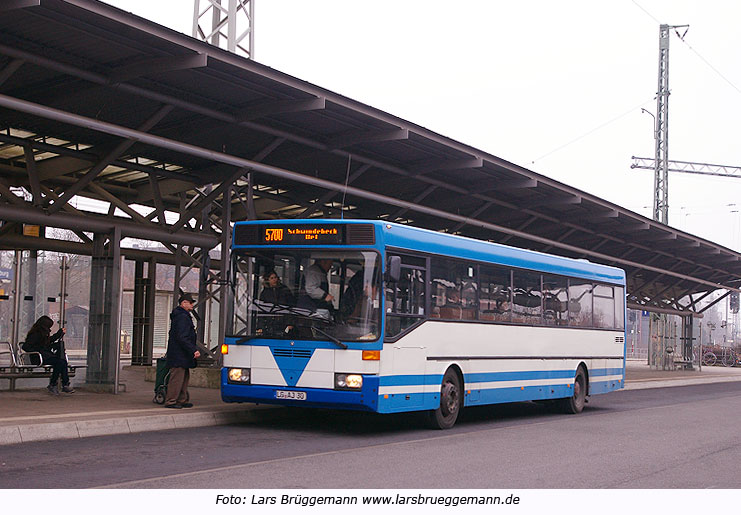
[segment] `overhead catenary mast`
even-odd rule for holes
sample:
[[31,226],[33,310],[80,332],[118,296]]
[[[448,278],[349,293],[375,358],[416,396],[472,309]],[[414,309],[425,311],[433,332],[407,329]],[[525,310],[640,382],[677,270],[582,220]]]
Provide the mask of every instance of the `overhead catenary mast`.
[[192,36],[229,51],[254,59],[254,6],[255,0],[194,0],[194,11]]
[[[668,225],[668,103],[670,91],[669,86],[669,57],[670,29],[689,28],[689,25],[672,25],[661,24],[660,29],[657,104],[655,123],[654,201],[654,208],[653,219]],[[681,39],[687,34],[686,30],[680,38]]]
[[[722,165],[706,163],[683,161],[676,161],[668,160],[666,169],[670,172],[678,172],[701,175],[708,175],[712,176],[741,178],[741,167],[728,165]],[[632,160],[631,169],[655,169],[655,159],[632,156]]]

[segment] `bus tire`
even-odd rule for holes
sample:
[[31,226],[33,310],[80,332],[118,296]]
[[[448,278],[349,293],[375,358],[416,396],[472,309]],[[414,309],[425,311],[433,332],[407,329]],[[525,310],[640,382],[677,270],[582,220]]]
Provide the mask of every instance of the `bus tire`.
[[587,383],[586,375],[583,367],[579,365],[574,379],[573,388],[573,395],[570,397],[559,399],[559,406],[560,410],[568,414],[577,414],[582,412],[586,401]]
[[449,368],[444,375],[441,387],[440,398],[440,406],[436,409],[428,412],[428,420],[432,428],[439,429],[449,429],[453,427],[461,410],[463,401],[463,394],[461,380],[459,376],[454,369]]

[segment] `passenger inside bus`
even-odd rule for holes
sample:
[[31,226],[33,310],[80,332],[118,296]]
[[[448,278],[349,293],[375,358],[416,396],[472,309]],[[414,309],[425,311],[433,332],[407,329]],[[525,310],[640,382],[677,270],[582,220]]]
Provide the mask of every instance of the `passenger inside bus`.
[[355,273],[348,282],[340,301],[340,315],[343,321],[347,323],[356,323],[367,318],[368,310],[372,309],[377,301],[377,287],[364,283],[364,275],[361,270]]
[[323,309],[327,310],[331,313],[334,309],[334,296],[329,293],[329,282],[328,275],[333,263],[332,259],[324,258],[319,258],[307,269],[302,281],[302,289],[299,300],[299,307],[315,310]]
[[[296,305],[296,300],[289,288],[282,283],[278,275],[274,269],[269,269],[263,276],[263,289],[260,293],[258,299],[267,305],[263,307],[269,311],[276,311],[280,307],[292,307]],[[261,325],[257,330],[258,334],[268,334],[273,336],[286,335],[292,331],[294,327],[293,321],[281,313],[271,317],[269,313],[260,319]]]
[[293,295],[289,288],[283,284],[275,271],[271,269],[263,275],[264,285],[263,289],[259,296],[259,300],[279,305],[290,306],[295,306],[296,303]]

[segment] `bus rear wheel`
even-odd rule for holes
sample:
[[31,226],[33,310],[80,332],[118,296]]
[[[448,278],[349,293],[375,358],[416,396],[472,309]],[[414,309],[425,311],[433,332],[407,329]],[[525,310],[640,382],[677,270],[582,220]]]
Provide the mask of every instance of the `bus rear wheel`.
[[577,414],[582,412],[586,401],[586,394],[587,388],[586,375],[582,366],[580,366],[577,370],[574,380],[573,387],[573,395],[559,400],[559,406],[560,410],[568,414]]
[[441,387],[440,400],[440,406],[435,410],[428,412],[428,419],[431,426],[436,429],[447,429],[452,428],[456,421],[460,412],[462,406],[463,398],[461,381],[457,373],[452,369],[448,369],[444,375]]

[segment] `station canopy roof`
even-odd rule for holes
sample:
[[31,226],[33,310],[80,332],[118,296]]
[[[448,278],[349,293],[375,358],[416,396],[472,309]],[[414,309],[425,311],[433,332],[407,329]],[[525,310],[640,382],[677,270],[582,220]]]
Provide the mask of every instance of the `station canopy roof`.
[[[246,219],[251,209],[258,218],[337,217],[383,219],[617,266],[627,270],[629,304],[658,310],[697,311],[697,302],[718,288],[737,289],[741,284],[741,254],[717,244],[664,225],[609,202],[369,106],[94,0],[6,0],[0,4],[0,213],[27,211],[40,202],[29,199],[21,205],[9,196],[19,187],[52,205],[69,192],[96,199],[111,200],[179,212],[210,185],[231,182],[241,195],[232,205],[232,220]],[[252,187],[254,204],[240,193]],[[251,185],[238,171],[251,171]],[[32,154],[35,164],[25,165]]]

